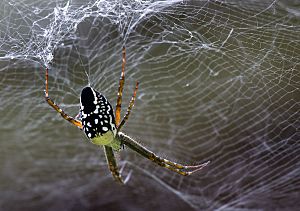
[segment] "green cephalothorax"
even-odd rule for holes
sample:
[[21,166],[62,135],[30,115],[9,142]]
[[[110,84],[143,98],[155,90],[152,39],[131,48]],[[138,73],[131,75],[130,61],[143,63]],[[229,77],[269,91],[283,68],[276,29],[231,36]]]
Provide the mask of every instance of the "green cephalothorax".
[[108,132],[103,134],[104,135],[97,136],[91,139],[91,142],[96,145],[108,146],[112,148],[114,149],[112,150],[119,151],[121,148],[121,144],[120,140],[119,140],[114,136],[113,132],[109,131]]

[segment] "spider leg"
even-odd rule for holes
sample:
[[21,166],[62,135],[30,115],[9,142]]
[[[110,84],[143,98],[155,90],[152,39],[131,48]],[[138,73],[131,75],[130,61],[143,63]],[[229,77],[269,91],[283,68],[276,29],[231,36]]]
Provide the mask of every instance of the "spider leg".
[[47,103],[59,113],[60,113],[63,118],[79,128],[82,129],[83,126],[82,125],[81,121],[77,120],[74,118],[66,114],[53,100],[49,97],[48,90],[48,68],[46,68],[46,79],[45,81],[46,87],[44,91],[45,92],[45,96],[44,96]]
[[[210,161],[207,162],[199,165],[191,166],[187,166],[183,165],[167,160],[156,155],[152,152],[144,147],[128,136],[121,132],[119,132],[118,135],[119,140],[124,144],[141,155],[159,165],[170,170],[182,175],[186,176],[196,172],[200,170],[204,167],[209,164]],[[194,169],[192,170],[189,169]]]
[[117,129],[117,134],[121,129],[122,127],[128,119],[131,112],[132,107],[133,108],[136,97],[137,92],[138,88],[139,82],[136,82],[136,84],[134,92],[128,107],[127,110],[127,111],[125,115],[122,120]]
[[119,172],[116,161],[113,150],[112,148],[108,146],[104,146],[106,158],[109,166],[109,168],[115,180],[123,184],[124,184],[124,182]]
[[118,128],[119,122],[120,124],[121,115],[121,111],[122,97],[123,89],[125,81],[125,73],[126,55],[126,51],[125,47],[123,47],[122,52],[122,70],[121,75],[119,80],[118,95],[116,107],[115,117],[115,121]]

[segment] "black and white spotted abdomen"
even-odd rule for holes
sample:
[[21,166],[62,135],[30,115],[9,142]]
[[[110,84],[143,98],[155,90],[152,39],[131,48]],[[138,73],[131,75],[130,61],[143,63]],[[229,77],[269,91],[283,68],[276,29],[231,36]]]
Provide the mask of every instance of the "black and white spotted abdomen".
[[107,138],[108,135],[112,134],[113,138],[116,134],[116,129],[114,113],[112,107],[105,97],[101,94],[89,86],[82,89],[80,100],[81,105],[80,110],[80,114],[84,132],[89,139],[93,139],[102,136]]

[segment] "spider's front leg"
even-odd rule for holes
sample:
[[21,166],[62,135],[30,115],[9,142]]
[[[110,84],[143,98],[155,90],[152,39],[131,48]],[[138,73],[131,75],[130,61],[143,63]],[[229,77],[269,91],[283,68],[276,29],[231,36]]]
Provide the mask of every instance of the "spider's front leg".
[[108,146],[104,146],[105,153],[109,168],[113,177],[115,178],[115,180],[123,184],[124,184],[124,182],[119,172],[119,171],[114,154],[113,150],[112,148]]
[[118,139],[127,146],[141,155],[157,164],[158,165],[168,169],[184,176],[190,175],[200,170],[207,165],[211,162],[209,161],[199,165],[189,166],[187,166],[173,162],[158,156],[154,153],[144,147],[130,137],[121,132],[119,132],[117,136]]
[[45,96],[44,96],[47,103],[55,110],[59,113],[60,113],[63,118],[68,121],[72,124],[80,129],[83,127],[81,121],[77,120],[74,118],[65,113],[49,96],[48,89],[48,68],[46,68],[46,74],[45,87],[46,85],[44,92],[45,92]]

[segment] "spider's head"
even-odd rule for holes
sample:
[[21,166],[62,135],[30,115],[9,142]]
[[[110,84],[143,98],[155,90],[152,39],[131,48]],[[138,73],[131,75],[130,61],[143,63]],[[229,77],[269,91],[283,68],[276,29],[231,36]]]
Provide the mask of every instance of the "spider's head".
[[112,106],[110,104],[104,96],[89,86],[82,89],[80,100],[81,105],[80,110],[81,118],[83,126],[83,129],[88,138],[96,145],[110,145],[113,143],[116,132],[115,118]]

